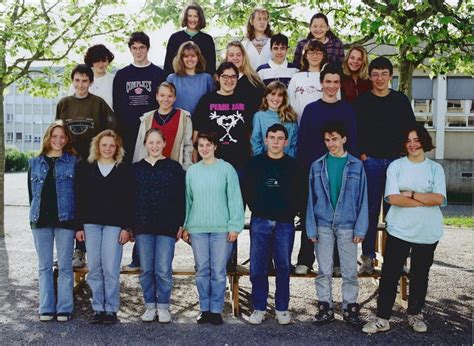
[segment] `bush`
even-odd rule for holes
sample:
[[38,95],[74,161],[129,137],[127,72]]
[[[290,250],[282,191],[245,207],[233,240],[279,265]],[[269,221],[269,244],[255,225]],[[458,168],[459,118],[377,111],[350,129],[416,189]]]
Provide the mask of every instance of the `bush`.
[[28,168],[28,160],[37,154],[34,152],[22,152],[15,148],[6,148],[5,159],[5,172],[15,172],[26,171]]

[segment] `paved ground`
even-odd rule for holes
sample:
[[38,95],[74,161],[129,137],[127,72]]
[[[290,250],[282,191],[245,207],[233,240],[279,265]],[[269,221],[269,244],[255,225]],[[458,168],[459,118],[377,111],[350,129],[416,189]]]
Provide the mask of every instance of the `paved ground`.
[[[121,295],[120,323],[110,327],[89,325],[87,321],[91,314],[90,303],[90,292],[86,289],[75,297],[75,320],[64,324],[39,322],[37,316],[37,283],[36,256],[28,223],[28,212],[25,186],[26,176],[22,174],[7,174],[6,179],[6,215],[6,238],[0,238],[0,344],[36,343],[40,344],[148,344],[164,342],[171,344],[270,344],[359,343],[427,343],[472,344],[474,263],[472,252],[474,245],[474,230],[447,229],[438,247],[432,269],[425,312],[431,330],[425,334],[414,334],[407,325],[403,309],[396,306],[391,322],[392,329],[387,333],[368,336],[349,327],[340,320],[325,326],[317,327],[310,322],[315,312],[315,293],[313,279],[292,279],[290,308],[295,320],[295,324],[285,327],[279,326],[274,319],[273,293],[270,295],[269,318],[262,326],[248,326],[250,282],[246,279],[242,280],[241,300],[244,312],[240,318],[231,317],[230,305],[226,304],[224,326],[199,326],[194,321],[198,311],[198,300],[193,277],[176,277],[172,297],[172,313],[175,322],[169,325],[144,324],[138,319],[143,310],[140,286],[137,276],[122,276]],[[363,306],[362,312],[366,315],[373,313],[376,305],[376,284],[371,280],[365,279],[360,282],[360,302]],[[175,265],[193,264],[191,250],[186,244],[179,242],[176,249]],[[248,251],[248,235],[244,233],[239,239],[239,260],[244,260]],[[340,280],[335,280],[335,301],[340,302]],[[123,263],[130,259],[131,245],[126,245]],[[468,215],[473,208],[466,207]],[[295,249],[300,246],[296,240]],[[275,289],[272,282],[271,293]]]

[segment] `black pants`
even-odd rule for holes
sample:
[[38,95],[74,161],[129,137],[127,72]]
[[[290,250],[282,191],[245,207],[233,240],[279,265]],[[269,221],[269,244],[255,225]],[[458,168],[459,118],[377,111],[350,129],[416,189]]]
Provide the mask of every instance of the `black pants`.
[[418,244],[407,242],[398,238],[388,235],[386,244],[379,289],[379,294],[377,302],[377,316],[384,319],[389,319],[391,315],[397,292],[397,285],[402,273],[405,262],[411,252],[410,278],[408,308],[407,312],[411,315],[415,315],[420,313],[424,305],[427,291],[429,272],[430,268],[433,263],[434,253],[438,243],[430,244]]

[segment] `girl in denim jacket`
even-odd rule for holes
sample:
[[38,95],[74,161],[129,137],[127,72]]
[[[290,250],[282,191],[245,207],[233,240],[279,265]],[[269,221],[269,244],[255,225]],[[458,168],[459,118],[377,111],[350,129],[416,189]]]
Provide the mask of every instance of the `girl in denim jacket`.
[[[72,262],[75,227],[74,216],[75,211],[74,198],[74,190],[75,168],[77,160],[72,144],[70,132],[60,119],[49,125],[44,134],[40,154],[29,161],[28,180],[28,186],[30,205],[30,222],[36,250],[38,256],[39,278],[39,307],[40,321],[52,321],[56,315],[57,321],[63,322],[71,320],[73,308],[73,279]],[[59,271],[57,291],[56,297],[53,278],[53,247],[55,242],[56,244]]]

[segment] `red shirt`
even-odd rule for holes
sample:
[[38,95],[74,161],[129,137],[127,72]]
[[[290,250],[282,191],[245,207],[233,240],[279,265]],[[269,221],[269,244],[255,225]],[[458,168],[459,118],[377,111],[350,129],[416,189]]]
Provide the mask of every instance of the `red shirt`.
[[341,86],[342,99],[350,103],[354,102],[357,97],[363,93],[368,91],[372,89],[372,82],[368,79],[357,79],[357,82],[350,77],[344,77],[342,81]]
[[161,130],[164,134],[166,139],[166,145],[162,152],[165,157],[170,157],[176,136],[179,124],[180,118],[180,110],[177,109],[168,121],[164,125],[160,125],[156,120],[154,116],[151,128],[156,128]]

